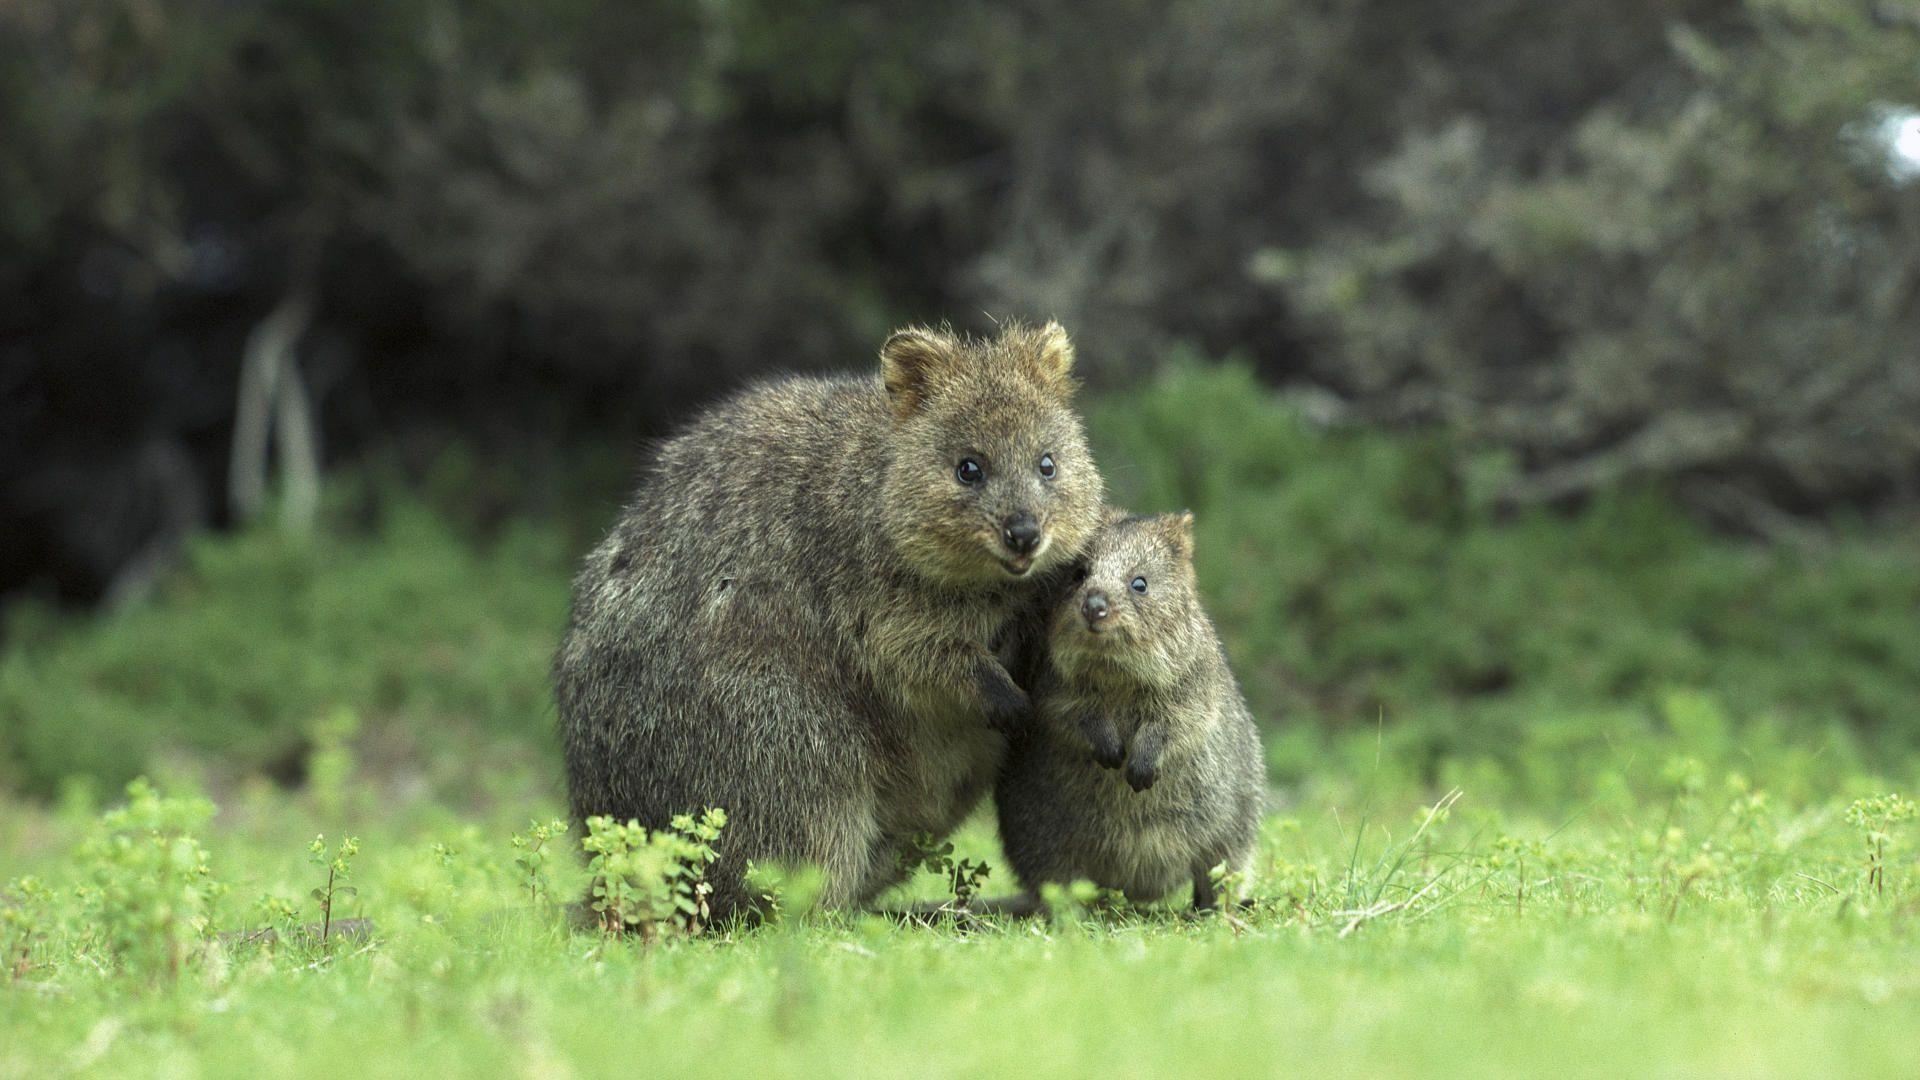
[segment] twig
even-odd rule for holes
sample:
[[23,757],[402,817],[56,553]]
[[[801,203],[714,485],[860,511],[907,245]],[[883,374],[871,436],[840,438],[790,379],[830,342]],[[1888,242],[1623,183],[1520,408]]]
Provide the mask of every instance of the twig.
[[1350,920],[1337,936],[1343,939],[1355,931],[1366,921],[1407,908],[1416,903],[1437,885],[1447,875],[1445,870],[1429,880],[1420,890],[1403,900],[1387,903],[1379,903],[1361,910],[1333,912],[1334,917],[1350,917]]
[[369,943],[352,953],[342,956],[327,954],[306,965],[304,970],[315,971],[339,961],[343,962],[365,954],[378,947],[379,941],[370,941]]
[[1463,795],[1462,790],[1456,787],[1451,790],[1442,799],[1429,809],[1426,816],[1414,835],[1408,839],[1407,844],[1409,848],[1421,836],[1440,814],[1450,809]]
[[1843,891],[1823,880],[1803,872],[1796,871],[1796,876],[1801,877],[1820,885],[1826,888],[1837,895],[1843,895]]

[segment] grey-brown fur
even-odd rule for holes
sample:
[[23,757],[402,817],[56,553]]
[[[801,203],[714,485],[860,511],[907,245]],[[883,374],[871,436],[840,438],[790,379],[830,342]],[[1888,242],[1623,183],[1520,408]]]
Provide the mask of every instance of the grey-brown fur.
[[[1244,873],[1252,852],[1265,792],[1264,766],[1254,723],[1195,590],[1191,559],[1191,515],[1116,520],[1096,536],[1085,559],[1086,578],[1065,591],[1051,616],[1047,659],[1033,693],[1040,723],[1015,741],[994,790],[1003,849],[1025,888],[1083,879],[1149,902],[1190,881],[1196,907],[1212,907],[1216,898],[1209,871],[1219,864]],[[1135,577],[1145,580],[1144,595],[1130,588]]]
[[[887,340],[878,376],[795,378],[755,387],[714,408],[664,444],[618,525],[590,555],[576,581],[572,619],[554,666],[572,814],[606,814],[659,828],[674,814],[719,805],[730,817],[712,876],[720,915],[746,904],[745,863],[817,865],[827,873],[827,904],[861,904],[898,879],[897,856],[914,833],[947,834],[983,797],[1005,752],[1004,729],[1029,722],[1030,704],[997,655],[1038,586],[1062,573],[1100,522],[1101,484],[1072,405],[1071,346],[1057,324],[1038,329],[1008,328],[992,341],[964,340],[942,331],[904,330]],[[984,466],[985,480],[971,486],[957,479],[956,462],[970,455]],[[1051,453],[1056,476],[1042,478],[1037,460]],[[1021,559],[1016,544],[1040,545]]]

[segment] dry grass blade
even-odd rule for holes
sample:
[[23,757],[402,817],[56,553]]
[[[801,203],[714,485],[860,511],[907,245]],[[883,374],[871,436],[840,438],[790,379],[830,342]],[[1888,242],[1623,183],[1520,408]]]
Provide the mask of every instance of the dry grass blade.
[[1347,937],[1367,921],[1411,907],[1435,887],[1447,875],[1445,870],[1431,878],[1416,892],[1402,900],[1378,903],[1363,909],[1333,912],[1334,917],[1350,919],[1337,936],[1341,938]]

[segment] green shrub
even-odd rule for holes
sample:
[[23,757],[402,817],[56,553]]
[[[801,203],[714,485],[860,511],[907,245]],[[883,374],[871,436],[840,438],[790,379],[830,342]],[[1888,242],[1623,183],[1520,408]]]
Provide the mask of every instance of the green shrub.
[[[1660,763],[1675,751],[1799,799],[1818,795],[1825,776],[1875,761],[1891,781],[1920,743],[1912,702],[1920,699],[1920,548],[1911,525],[1842,533],[1819,547],[1769,546],[1712,535],[1652,488],[1620,488],[1571,513],[1505,513],[1494,503],[1504,462],[1435,436],[1319,425],[1240,366],[1180,362],[1126,392],[1088,399],[1089,424],[1114,500],[1139,510],[1195,509],[1200,583],[1268,739],[1276,776],[1294,782],[1339,767],[1389,782],[1558,799],[1657,786]],[[544,745],[551,735],[547,664],[564,622],[573,550],[607,521],[509,521],[478,541],[438,514],[402,501],[374,532],[330,530],[302,543],[269,531],[203,539],[153,600],[99,620],[22,612],[0,657],[0,784],[45,796],[74,775],[114,785],[182,755],[229,770],[309,779],[320,803],[351,811],[337,787],[358,756],[428,752],[452,733]]]
[[[1101,398],[1090,408],[1090,426],[1113,499],[1138,511],[1195,510],[1201,586],[1257,713],[1272,730],[1300,724],[1369,732],[1384,720],[1396,765],[1434,782],[1463,759],[1492,758],[1509,779],[1540,790],[1590,786],[1595,761],[1651,732],[1679,736],[1691,751],[1751,771],[1758,758],[1803,776],[1819,755],[1844,762],[1865,746],[1911,751],[1920,739],[1912,704],[1920,690],[1920,554],[1909,529],[1840,537],[1818,548],[1772,547],[1710,535],[1649,487],[1612,490],[1576,513],[1502,513],[1483,482],[1501,463],[1434,437],[1318,427],[1239,367],[1184,363],[1130,393]],[[1309,765],[1318,753],[1307,745],[1292,772]]]
[[726,825],[725,811],[712,807],[696,819],[691,815],[677,815],[667,829],[649,831],[633,820],[623,824],[604,816],[588,817],[582,846],[589,854],[589,905],[604,933],[635,932],[648,942],[664,934],[697,932],[709,922],[708,898],[712,888],[705,880],[705,869],[718,857],[713,845]]
[[50,795],[67,776],[83,775],[115,785],[151,768],[157,757],[184,752],[238,771],[265,769],[299,777],[315,740],[324,752],[315,765],[330,776],[351,719],[390,727],[397,721],[421,739],[443,730],[484,731],[541,741],[551,730],[546,668],[562,627],[567,599],[567,558],[554,530],[513,527],[484,549],[461,539],[440,520],[404,507],[373,535],[327,533],[303,543],[268,530],[201,539],[154,600],[107,619],[56,618],[34,610],[17,613],[0,656],[0,783]]
[[[1374,418],[1443,424],[1476,443],[1506,447],[1522,465],[1503,490],[1518,505],[1576,500],[1645,478],[1670,480],[1672,493],[1717,519],[1759,532],[1791,536],[1803,528],[1791,514],[1857,502],[1910,500],[1920,457],[1920,382],[1912,374],[1920,307],[1899,283],[1920,272],[1920,229],[1910,164],[1890,151],[1890,126],[1911,113],[1920,22],[1878,3],[1744,0],[1730,3],[1664,5],[1636,17],[1614,5],[1555,4],[1537,11],[1566,34],[1558,57],[1501,24],[1501,62],[1535,71],[1468,104],[1451,95],[1487,75],[1457,58],[1420,93],[1427,121],[1406,123],[1357,175],[1371,204],[1271,262],[1271,274],[1314,345],[1314,365]],[[1542,89],[1556,73],[1590,79],[1604,71],[1600,50],[1636,57],[1643,70],[1595,80],[1584,94]],[[1487,18],[1474,4],[1440,6],[1424,17],[1444,26]]]
[[214,804],[201,797],[165,797],[142,778],[127,786],[128,804],[105,812],[74,856],[85,877],[78,889],[77,929],[83,948],[112,967],[143,975],[175,978],[211,937],[214,904],[227,888],[212,878],[207,854],[193,834],[204,829],[214,814]]

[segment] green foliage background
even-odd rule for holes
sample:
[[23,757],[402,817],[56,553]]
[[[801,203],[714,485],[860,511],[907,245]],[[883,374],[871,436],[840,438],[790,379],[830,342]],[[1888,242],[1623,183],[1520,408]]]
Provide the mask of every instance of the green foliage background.
[[[1330,747],[1387,741],[1386,765],[1415,786],[1463,785],[1552,804],[1590,796],[1619,748],[1669,736],[1727,766],[1776,771],[1768,783],[1809,795],[1822,768],[1905,771],[1920,746],[1920,550],[1911,526],[1845,530],[1814,549],[1730,539],[1707,532],[1654,489],[1621,488],[1571,514],[1503,511],[1494,500],[1504,463],[1439,436],[1395,436],[1310,422],[1299,406],[1264,389],[1244,366],[1179,362],[1130,391],[1092,398],[1087,415],[1113,498],[1140,511],[1194,509],[1202,590],[1271,742],[1276,779],[1298,784],[1323,766]],[[303,539],[266,529],[200,540],[154,600],[104,619],[16,611],[0,666],[0,781],[50,795],[71,775],[113,787],[182,753],[231,776],[260,772],[298,780],[319,734],[342,709],[359,717],[363,735],[401,756],[429,754],[439,740],[499,739],[544,748],[552,735],[547,666],[562,625],[573,560],[613,513],[624,472],[603,460],[580,475],[604,477],[604,488],[549,498],[550,513],[480,526],[460,510],[476,501],[474,471],[451,461],[412,496],[375,472],[336,489],[327,529]]]
[[244,336],[286,296],[315,302],[302,357],[332,458],[347,458],[452,428],[511,454],[616,431],[661,431],[699,402],[763,370],[853,366],[901,322],[1057,316],[1076,334],[1094,376],[1118,388],[1179,345],[1250,355],[1268,379],[1317,385],[1358,417],[1397,428],[1423,425],[1508,455],[1497,498],[1516,507],[1573,504],[1624,483],[1669,480],[1671,496],[1718,525],[1783,538],[1832,513],[1911,502],[1919,488],[1920,187],[1889,150],[1886,126],[1915,109],[1920,22],[1909,5],[1866,0],[1180,2],[1042,0],[942,7],[747,0],[552,3],[296,0],[21,0],[0,8],[0,323],[9,380],[49,387],[18,413],[22,452],[141,490],[139,454],[169,445],[218,476]]

